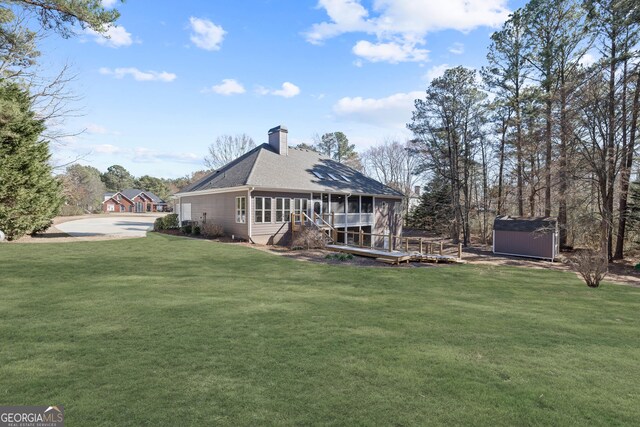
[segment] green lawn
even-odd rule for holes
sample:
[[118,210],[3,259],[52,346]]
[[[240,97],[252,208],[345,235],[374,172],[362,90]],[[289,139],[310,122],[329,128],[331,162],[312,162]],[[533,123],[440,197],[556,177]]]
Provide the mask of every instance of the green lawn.
[[640,289],[606,284],[601,289],[589,289],[569,273],[483,266],[457,266],[415,269],[363,268],[306,263],[272,255],[249,248],[152,234],[146,239],[57,244],[0,244],[0,405],[65,405],[67,426],[118,425],[406,425],[445,424],[503,425],[637,425],[640,418]]

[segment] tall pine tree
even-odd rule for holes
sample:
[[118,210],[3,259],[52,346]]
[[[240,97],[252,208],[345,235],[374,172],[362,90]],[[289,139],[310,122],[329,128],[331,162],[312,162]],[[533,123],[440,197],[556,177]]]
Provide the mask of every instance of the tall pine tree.
[[45,128],[43,121],[36,119],[28,93],[17,84],[0,81],[0,228],[10,241],[26,234],[42,231],[49,227],[52,219],[57,213],[61,204],[61,184],[52,174],[52,169],[48,162],[50,157],[48,142],[40,140],[40,136]]

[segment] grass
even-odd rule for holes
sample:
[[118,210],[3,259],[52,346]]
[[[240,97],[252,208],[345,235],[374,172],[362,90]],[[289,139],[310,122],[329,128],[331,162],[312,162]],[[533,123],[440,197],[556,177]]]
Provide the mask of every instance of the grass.
[[305,263],[238,246],[152,234],[146,239],[57,244],[0,244],[0,405],[65,405],[67,425],[423,425],[427,424],[520,425],[632,425],[640,420],[640,289],[606,284],[601,289],[590,289],[569,273],[485,266],[458,266],[418,269],[362,268]]

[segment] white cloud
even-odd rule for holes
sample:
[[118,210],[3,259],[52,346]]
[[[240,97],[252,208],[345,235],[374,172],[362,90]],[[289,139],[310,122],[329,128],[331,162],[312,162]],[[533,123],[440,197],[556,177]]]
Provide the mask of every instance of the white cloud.
[[450,46],[449,48],[449,52],[453,54],[460,55],[464,53],[464,44],[457,42]]
[[128,75],[132,77],[137,81],[152,81],[171,82],[177,78],[176,74],[164,71],[160,72],[154,71],[142,71],[133,67],[109,69],[111,68],[103,67],[99,69],[100,74],[107,75],[113,75],[116,79],[121,79]]
[[300,93],[300,88],[294,84],[290,82],[284,82],[281,87],[281,89],[270,89],[260,86],[256,88],[255,92],[260,95],[269,95],[280,96],[286,98],[290,98],[296,96]]
[[586,52],[580,59],[579,63],[585,67],[588,67],[594,64],[597,60],[596,56],[590,52]]
[[215,24],[209,20],[201,18],[191,17],[189,19],[192,32],[190,38],[191,41],[198,47],[205,50],[214,51],[219,50],[223,41],[226,31],[220,26]]
[[90,134],[107,134],[108,130],[103,126],[93,123],[88,123],[86,127],[86,132]]
[[375,0],[370,10],[361,4],[360,0],[319,0],[318,8],[324,9],[329,17],[328,21],[314,24],[305,35],[309,43],[320,44],[325,40],[346,33],[365,33],[375,37],[375,42],[369,40],[368,45],[363,45],[361,40],[353,49],[357,55],[356,48],[361,51],[370,52],[377,46],[376,53],[366,58],[381,61],[398,62],[407,60],[425,61],[427,52],[422,49],[416,49],[416,45],[424,44],[426,35],[432,32],[443,30],[454,30],[466,32],[482,26],[496,27],[503,23],[508,16],[507,0],[452,0],[446,1],[424,0]]
[[85,28],[85,33],[93,37],[95,42],[102,45],[114,48],[130,46],[134,42],[130,33],[122,26],[109,26],[103,34],[89,28]]
[[204,93],[205,92],[212,92],[226,96],[236,94],[241,94],[246,92],[246,91],[243,85],[234,79],[223,79],[221,83],[213,86],[209,89],[205,89]]
[[356,43],[352,50],[354,54],[372,62],[388,62],[392,63],[405,62],[420,62],[427,61],[428,57],[428,51],[424,49],[419,49],[412,43],[399,44],[395,42],[381,43],[372,43],[365,40],[361,40]]
[[424,97],[423,91],[413,91],[406,93],[398,93],[382,98],[342,97],[333,107],[333,111],[335,115],[341,118],[360,122],[382,127],[387,126],[404,129],[406,123],[410,121],[415,99]]
[[119,154],[124,152],[127,151],[119,147],[109,144],[101,144],[99,145],[94,145],[91,147],[94,152],[102,154]]
[[447,64],[442,64],[435,66],[431,67],[423,77],[424,80],[428,83],[432,82],[431,81],[444,75],[444,73],[447,69],[452,68]]
[[117,4],[119,0],[102,0],[101,2],[103,7],[107,8],[111,8],[115,6],[116,2]]
[[161,152],[143,147],[137,147],[132,152],[132,161],[138,163],[154,163],[166,161],[171,162],[194,164],[202,164],[203,157],[189,152]]
[[320,0],[318,4],[318,8],[324,8],[331,21],[314,24],[311,29],[306,35],[307,40],[314,44],[319,44],[324,40],[346,32],[358,32],[362,31],[367,32],[374,28],[366,19],[369,13],[366,8],[361,5],[358,0]]

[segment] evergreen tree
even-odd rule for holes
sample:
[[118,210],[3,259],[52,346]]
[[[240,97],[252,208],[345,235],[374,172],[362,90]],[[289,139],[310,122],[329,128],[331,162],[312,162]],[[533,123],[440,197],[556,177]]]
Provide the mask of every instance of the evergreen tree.
[[316,145],[315,150],[316,151],[329,157],[336,161],[347,165],[358,170],[362,170],[362,166],[359,155],[355,150],[355,144],[350,144],[347,136],[342,132],[338,131],[323,134],[320,140]]
[[427,230],[442,235],[450,234],[451,216],[450,190],[445,180],[436,178],[427,183],[423,189],[423,193],[417,206],[411,210],[407,218],[407,226],[413,228]]
[[121,165],[111,165],[107,170],[102,176],[102,180],[109,191],[121,191],[128,188],[132,188],[134,184],[134,178],[132,174]]
[[60,182],[52,176],[52,169],[48,162],[50,157],[48,142],[39,139],[45,128],[42,120],[38,120],[34,114],[28,92],[13,83],[0,82],[0,228],[10,241],[26,234],[46,230],[51,224],[51,220],[57,213],[62,202]]
[[154,177],[148,175],[144,175],[144,176],[137,178],[134,183],[134,187],[145,191],[149,191],[153,193],[162,199],[167,200],[171,193],[166,181],[160,178]]

